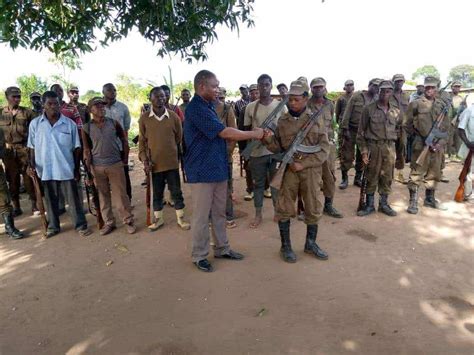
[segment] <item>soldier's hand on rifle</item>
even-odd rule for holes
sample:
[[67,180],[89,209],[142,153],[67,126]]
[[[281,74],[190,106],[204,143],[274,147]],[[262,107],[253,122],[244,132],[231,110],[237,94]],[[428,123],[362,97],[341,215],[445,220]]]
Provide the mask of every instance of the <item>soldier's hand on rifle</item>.
[[264,137],[264,130],[261,128],[255,128],[251,131],[254,133],[254,137],[252,138],[260,140],[261,139]]
[[368,165],[369,164],[369,160],[368,153],[362,153],[362,161],[364,165]]
[[74,179],[77,181],[75,182],[79,182],[81,177],[80,173],[80,169],[78,168],[76,169],[74,169]]
[[293,162],[293,163],[289,165],[290,170],[293,172],[295,172],[302,171],[304,168],[302,164],[298,162]]

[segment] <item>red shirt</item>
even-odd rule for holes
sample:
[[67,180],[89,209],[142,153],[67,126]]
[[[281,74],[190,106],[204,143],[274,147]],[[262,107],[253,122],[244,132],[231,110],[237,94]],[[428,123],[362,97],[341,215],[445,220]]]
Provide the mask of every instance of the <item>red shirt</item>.
[[74,105],[64,102],[62,102],[60,110],[61,114],[69,118],[76,123],[78,130],[82,129],[83,124],[82,121],[81,116],[78,110]]
[[179,117],[181,122],[185,121],[184,120],[184,114],[180,108],[176,105],[170,106],[172,105],[167,104],[167,109],[174,111],[178,116]]

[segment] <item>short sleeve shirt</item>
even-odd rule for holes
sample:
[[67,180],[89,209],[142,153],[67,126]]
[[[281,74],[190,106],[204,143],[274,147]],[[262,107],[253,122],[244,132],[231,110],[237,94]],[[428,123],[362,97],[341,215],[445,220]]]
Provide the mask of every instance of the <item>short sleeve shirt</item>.
[[77,126],[72,120],[61,114],[59,119],[52,127],[45,115],[40,116],[36,118],[29,124],[28,148],[34,149],[35,153],[35,162],[38,175],[42,181],[57,180],[57,181],[72,180],[74,177],[74,150],[81,147]]
[[[458,128],[462,129],[465,131],[467,139],[472,142],[474,139],[474,105],[472,105],[466,109],[462,112],[458,126]],[[466,145],[462,143],[458,153],[459,157],[465,158],[469,151]]]
[[208,102],[198,95],[196,93],[186,109],[184,124],[184,138],[187,149],[184,159],[184,164],[187,177],[189,183],[206,183],[221,182],[228,179],[228,164],[226,144],[225,140],[220,137],[218,134],[226,128],[220,121],[216,113],[212,102]]

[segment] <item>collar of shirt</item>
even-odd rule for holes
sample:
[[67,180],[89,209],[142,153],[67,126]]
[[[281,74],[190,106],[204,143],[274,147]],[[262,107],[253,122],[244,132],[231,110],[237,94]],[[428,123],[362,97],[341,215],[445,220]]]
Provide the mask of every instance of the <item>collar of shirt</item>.
[[[54,127],[60,124],[67,124],[69,119],[70,118],[68,118],[62,114],[60,114],[60,117],[52,127]],[[43,122],[45,120],[49,121],[44,112],[38,121]]]
[[204,105],[210,108],[214,111],[214,103],[213,101],[209,102],[207,101],[199,95],[197,94],[195,94],[194,97],[197,102],[201,105]]
[[150,111],[149,117],[152,118],[152,117],[156,118],[158,121],[162,121],[165,118],[169,118],[168,112],[165,108],[165,111],[163,115],[161,116],[156,115],[153,110],[152,108]]

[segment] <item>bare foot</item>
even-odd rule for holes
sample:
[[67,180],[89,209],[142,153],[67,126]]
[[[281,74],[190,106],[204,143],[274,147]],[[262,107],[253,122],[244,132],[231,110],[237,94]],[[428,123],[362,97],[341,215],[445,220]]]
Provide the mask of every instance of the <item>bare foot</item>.
[[252,222],[250,223],[249,227],[254,229],[259,227],[258,226],[261,224],[262,220],[262,216],[256,216]]

